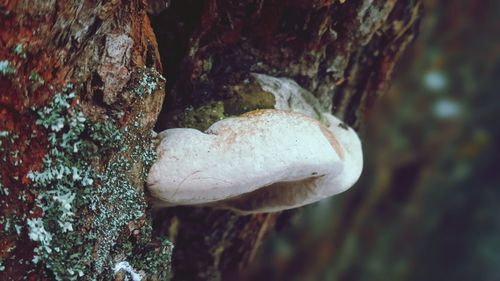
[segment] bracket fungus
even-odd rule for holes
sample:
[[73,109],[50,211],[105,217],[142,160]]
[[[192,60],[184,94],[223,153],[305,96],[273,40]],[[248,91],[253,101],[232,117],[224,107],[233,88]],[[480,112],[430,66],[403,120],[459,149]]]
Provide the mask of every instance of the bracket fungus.
[[276,98],[276,109],[256,110],[242,115],[221,120],[215,123],[204,132],[187,128],[167,129],[159,134],[160,143],[157,149],[158,158],[151,168],[148,178],[148,188],[153,198],[153,207],[166,207],[184,205],[209,206],[215,208],[228,209],[243,215],[264,212],[274,212],[297,207],[312,203],[339,193],[351,187],[360,176],[363,164],[361,143],[356,133],[331,114],[321,112],[315,107],[308,105],[296,95],[296,89],[303,89],[291,80],[294,84],[281,83],[266,76],[259,74],[256,79],[266,78],[267,82],[260,82],[265,91],[268,83],[272,83],[283,91],[283,84],[289,93],[285,98],[270,90]]

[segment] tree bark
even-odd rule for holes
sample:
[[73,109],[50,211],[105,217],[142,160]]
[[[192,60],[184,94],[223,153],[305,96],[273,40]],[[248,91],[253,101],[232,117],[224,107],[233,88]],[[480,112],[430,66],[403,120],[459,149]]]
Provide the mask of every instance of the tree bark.
[[[362,126],[375,100],[385,91],[397,59],[415,37],[422,1],[335,1],[323,0],[301,1],[256,0],[156,1],[154,7],[169,6],[148,20],[145,0],[119,1],[4,1],[0,3],[0,123],[0,230],[0,280],[43,279],[122,279],[135,273],[152,280],[166,280],[169,269],[171,246],[165,237],[171,239],[176,246],[173,258],[175,280],[229,280],[252,260],[260,244],[277,220],[286,220],[287,215],[271,214],[237,216],[227,211],[180,207],[150,212],[144,191],[145,176],[153,158],[154,144],[149,131],[156,125],[157,131],[167,128],[172,114],[191,106],[196,108],[211,102],[228,100],[237,95],[240,83],[254,72],[293,79],[316,95],[325,107],[358,129]],[[166,78],[167,99],[162,108],[165,84],[161,72]],[[114,271],[126,261],[131,267]]]
[[2,189],[1,206],[1,263],[0,280],[66,280],[121,279],[125,277],[126,269],[114,275],[114,266],[126,261],[139,274],[163,280],[168,274],[168,244],[152,240],[150,222],[143,190],[145,175],[154,155],[154,147],[149,136],[161,107],[164,95],[164,84],[156,40],[146,13],[146,3],[140,0],[123,1],[0,1],[0,60],[3,64],[0,76],[0,100],[1,162],[0,181]]

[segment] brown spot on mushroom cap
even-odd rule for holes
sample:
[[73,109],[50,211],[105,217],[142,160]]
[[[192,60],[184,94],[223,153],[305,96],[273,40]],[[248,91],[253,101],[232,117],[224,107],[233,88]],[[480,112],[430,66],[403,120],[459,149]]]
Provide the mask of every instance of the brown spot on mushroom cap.
[[320,127],[320,128],[322,132],[328,140],[332,146],[333,148],[342,160],[344,159],[344,152],[338,140],[337,139],[330,130],[321,124]]

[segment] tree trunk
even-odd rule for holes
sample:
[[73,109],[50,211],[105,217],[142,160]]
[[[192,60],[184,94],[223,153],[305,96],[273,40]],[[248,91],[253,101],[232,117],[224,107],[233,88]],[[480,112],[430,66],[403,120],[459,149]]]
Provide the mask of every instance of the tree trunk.
[[[293,79],[316,96],[326,108],[357,128],[362,126],[374,101],[385,91],[393,68],[398,58],[415,36],[421,9],[421,1],[299,1],[258,0],[242,1],[217,0],[196,1],[192,0],[152,1],[152,25],[146,13],[146,3],[140,0],[122,1],[0,1],[0,126],[0,229],[0,280],[41,279],[120,279],[138,274],[152,280],[166,280],[169,271],[171,246],[167,237],[176,245],[173,257],[175,280],[229,280],[252,260],[260,244],[277,220],[286,220],[287,215],[271,214],[237,216],[227,211],[179,207],[150,212],[144,191],[144,179],[154,158],[154,143],[150,132],[154,125],[159,131],[175,124],[175,117],[189,107],[195,108],[236,98],[243,82],[253,72]],[[165,84],[161,72],[166,78],[167,98],[161,114]],[[240,113],[225,108],[224,115]]]

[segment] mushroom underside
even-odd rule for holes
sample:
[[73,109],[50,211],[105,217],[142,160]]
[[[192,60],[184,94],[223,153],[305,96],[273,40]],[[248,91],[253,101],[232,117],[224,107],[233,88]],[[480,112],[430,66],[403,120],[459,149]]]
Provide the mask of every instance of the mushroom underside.
[[293,182],[279,182],[272,184],[242,195],[211,204],[206,205],[215,208],[228,209],[240,214],[244,215],[256,213],[273,212],[299,207],[317,201],[334,194],[327,195],[321,194],[317,187],[322,175]]

